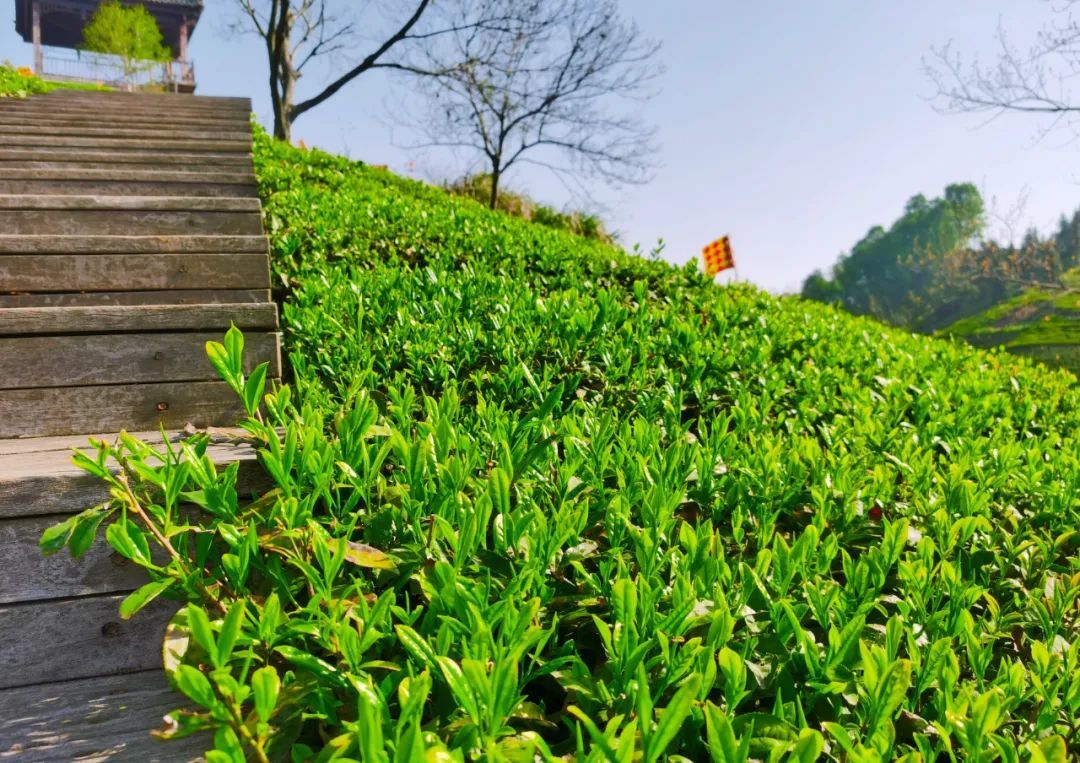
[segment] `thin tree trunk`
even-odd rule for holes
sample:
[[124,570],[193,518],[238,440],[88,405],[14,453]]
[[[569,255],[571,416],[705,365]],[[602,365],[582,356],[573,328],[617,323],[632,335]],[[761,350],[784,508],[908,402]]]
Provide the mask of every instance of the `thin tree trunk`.
[[497,208],[499,185],[501,174],[499,163],[495,162],[492,169],[489,199],[489,209],[494,210]]

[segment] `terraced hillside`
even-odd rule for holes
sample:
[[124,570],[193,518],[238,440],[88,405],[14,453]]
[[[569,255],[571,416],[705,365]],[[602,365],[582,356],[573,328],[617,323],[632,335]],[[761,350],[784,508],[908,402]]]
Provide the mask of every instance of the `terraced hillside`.
[[1080,269],[1068,272],[1063,280],[1068,290],[1051,292],[1033,289],[977,315],[961,320],[944,330],[943,334],[960,337],[979,347],[1003,347],[1011,353],[1041,361],[1052,367],[1063,367],[1080,376]]
[[[1080,393],[1072,376],[1006,355],[894,330],[811,302],[770,296],[747,286],[719,288],[690,265],[678,268],[485,210],[473,202],[347,160],[274,143],[261,135],[254,158],[292,368],[292,385],[264,396],[257,373],[245,378],[237,333],[209,351],[245,404],[246,421],[275,489],[242,508],[233,476],[147,458],[124,445],[130,482],[114,485],[115,502],[50,535],[57,546],[109,522],[112,545],[148,567],[154,581],[127,601],[128,612],[160,595],[188,601],[181,624],[193,635],[172,678],[202,712],[173,714],[174,734],[213,728],[218,760],[505,761],[1061,761],[1080,750]],[[150,505],[176,548],[197,550],[155,567],[150,536],[137,525],[141,502]],[[162,485],[203,508],[199,527],[159,493]]]

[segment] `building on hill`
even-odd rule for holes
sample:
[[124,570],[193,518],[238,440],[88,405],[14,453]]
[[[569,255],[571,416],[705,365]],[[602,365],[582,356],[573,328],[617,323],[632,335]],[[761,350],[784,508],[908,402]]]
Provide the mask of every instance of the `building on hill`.
[[[50,79],[109,83],[121,80],[115,65],[107,56],[82,53],[73,56],[65,51],[76,51],[82,42],[84,28],[100,4],[100,0],[15,0],[16,12],[15,28],[22,39],[34,45],[34,72]],[[193,92],[195,88],[194,66],[188,56],[188,44],[203,8],[203,0],[142,0],[142,4],[157,22],[166,45],[171,49],[174,59],[148,72],[146,83],[181,92]]]

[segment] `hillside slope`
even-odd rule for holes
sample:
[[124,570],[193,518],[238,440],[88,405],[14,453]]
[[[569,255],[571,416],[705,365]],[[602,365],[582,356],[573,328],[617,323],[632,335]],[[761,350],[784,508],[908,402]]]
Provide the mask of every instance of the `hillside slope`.
[[1054,367],[1063,367],[1080,376],[1080,269],[1074,269],[1064,276],[1063,281],[1070,290],[1062,292],[1048,292],[1037,289],[1031,289],[982,313],[961,320],[943,330],[942,334],[960,337],[979,347],[1002,346],[1011,353],[1036,359]]
[[[424,746],[487,759],[627,759],[634,748],[646,759],[737,760],[740,738],[756,759],[791,754],[795,760],[935,760],[947,753],[987,761],[1020,749],[1024,760],[1064,760],[1080,715],[1080,561],[1080,396],[1072,378],[1013,357],[895,330],[808,301],[773,297],[747,286],[717,287],[690,266],[678,268],[487,211],[467,200],[335,157],[276,144],[261,136],[255,153],[277,280],[287,289],[283,320],[303,422],[326,430],[331,446],[303,445],[330,482],[310,482],[331,531],[394,554],[401,566],[353,581],[369,602],[385,596],[394,604],[356,625],[365,635],[364,665],[336,641],[297,629],[287,637],[325,662],[293,664],[362,718],[353,726],[329,712],[287,732],[310,746],[337,733],[340,754],[358,757],[373,734],[403,761],[422,718]],[[351,433],[356,409],[392,433],[377,457]],[[326,665],[352,666],[359,695],[330,681]],[[419,678],[431,682],[428,702],[406,701]]]

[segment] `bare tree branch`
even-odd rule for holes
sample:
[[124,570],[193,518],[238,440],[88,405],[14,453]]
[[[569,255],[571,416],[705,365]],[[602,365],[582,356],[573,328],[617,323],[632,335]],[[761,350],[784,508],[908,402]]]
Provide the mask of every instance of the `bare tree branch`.
[[1073,12],[1077,0],[1066,0],[1051,7],[1053,16],[1043,27],[1025,51],[1010,40],[1003,22],[999,22],[996,38],[998,50],[994,61],[988,65],[975,58],[968,60],[955,50],[951,42],[933,49],[923,63],[924,72],[935,89],[934,99],[939,110],[946,113],[982,113],[994,118],[1007,113],[1021,113],[1045,117],[1043,134],[1065,124],[1076,129],[1080,124],[1080,99],[1071,88],[1080,72],[1080,24]]
[[[416,145],[426,147],[475,147],[485,158],[491,180],[489,205],[497,205],[500,181],[518,161],[546,167],[559,175],[572,172],[616,184],[645,182],[653,171],[654,131],[640,119],[638,108],[622,112],[616,110],[619,101],[641,102],[651,97],[661,69],[656,62],[659,44],[643,38],[636,25],[619,18],[615,0],[463,0],[456,10],[460,17],[443,25],[453,31],[412,54],[407,65],[428,75],[419,81],[428,101],[427,113],[412,125],[426,139]],[[479,15],[499,22],[484,25],[466,24],[462,20]]]

